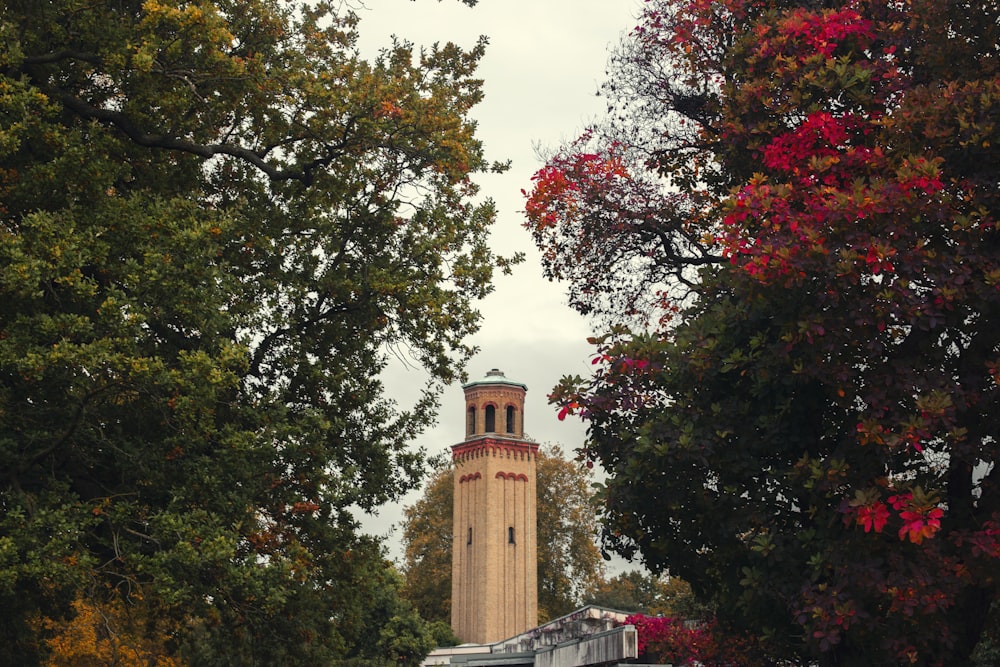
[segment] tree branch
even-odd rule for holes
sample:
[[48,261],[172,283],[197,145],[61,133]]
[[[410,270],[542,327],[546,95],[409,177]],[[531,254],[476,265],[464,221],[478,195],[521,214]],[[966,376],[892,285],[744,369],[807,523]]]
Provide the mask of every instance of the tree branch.
[[101,59],[98,55],[94,53],[69,49],[64,49],[56,52],[35,56],[28,56],[22,61],[24,65],[39,65],[52,63],[70,59],[79,60],[91,63],[97,65],[101,64]]
[[57,87],[38,84],[39,89],[47,95],[58,100],[69,110],[84,119],[95,120],[118,129],[136,144],[146,147],[180,151],[208,158],[220,155],[227,155],[250,163],[274,181],[297,180],[308,186],[313,182],[313,171],[329,164],[339,156],[347,141],[347,130],[337,145],[324,144],[326,155],[294,169],[281,169],[267,162],[262,154],[245,147],[228,144],[202,144],[166,134],[153,134],[145,131],[124,113],[94,106],[75,96]]

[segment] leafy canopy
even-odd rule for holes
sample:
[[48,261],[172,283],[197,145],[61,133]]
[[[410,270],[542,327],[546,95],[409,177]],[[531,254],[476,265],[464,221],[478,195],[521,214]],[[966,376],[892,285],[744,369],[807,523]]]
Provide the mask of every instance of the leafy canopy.
[[[490,169],[467,113],[482,97],[475,71],[486,42],[464,50],[450,43],[420,50],[397,42],[368,62],[355,49],[359,18],[338,2],[125,0],[110,3],[14,0],[0,14],[0,339],[0,630],[11,661],[30,665],[45,659],[47,642],[74,613],[133,608],[171,628],[165,651],[202,664],[317,664],[339,658],[387,656],[423,634],[406,613],[370,616],[371,601],[395,593],[378,543],[359,534],[354,514],[398,497],[416,484],[425,457],[408,442],[434,419],[439,386],[460,377],[479,318],[474,303],[489,292],[492,272],[511,263],[490,253],[486,235],[495,215],[490,201],[474,204],[473,174]],[[418,404],[405,410],[386,397],[378,376],[392,353],[405,354],[431,378]]]
[[690,585],[677,577],[666,574],[655,575],[638,570],[628,570],[597,582],[583,597],[582,604],[592,604],[617,610],[652,616],[660,616],[679,619],[683,621],[699,621],[713,617],[715,612],[695,599]]
[[570,281],[571,302],[606,328],[596,343],[594,377],[564,379],[552,399],[590,424],[587,452],[611,473],[603,495],[606,544],[627,555],[638,553],[652,569],[668,567],[713,601],[724,627],[751,630],[776,659],[825,665],[968,664],[993,652],[989,621],[1000,547],[1000,472],[997,465],[1000,368],[997,133],[1000,5],[927,1],[652,0],[612,61],[608,119],[553,154],[527,194],[526,224],[541,247],[548,276]]

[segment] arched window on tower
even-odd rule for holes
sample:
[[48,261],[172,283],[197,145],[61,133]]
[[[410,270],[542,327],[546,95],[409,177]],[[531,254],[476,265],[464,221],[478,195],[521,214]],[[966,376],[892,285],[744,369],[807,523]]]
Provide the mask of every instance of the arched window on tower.
[[471,435],[475,434],[476,430],[476,408],[473,406],[469,406],[467,413],[467,435]]
[[506,411],[506,432],[509,434],[513,434],[516,432],[515,425],[515,419],[516,411],[514,406],[507,406]]
[[495,423],[496,419],[496,410],[495,406],[491,405],[487,405],[485,408],[485,432],[496,432],[496,427]]

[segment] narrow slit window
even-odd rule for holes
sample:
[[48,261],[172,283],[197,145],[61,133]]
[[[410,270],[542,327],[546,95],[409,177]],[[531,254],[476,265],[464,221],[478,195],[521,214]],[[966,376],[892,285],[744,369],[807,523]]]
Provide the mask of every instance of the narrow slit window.
[[515,531],[514,527],[509,527],[508,530],[508,543],[511,544],[515,544]]
[[468,529],[467,545],[471,545],[472,543],[473,530],[471,526]]

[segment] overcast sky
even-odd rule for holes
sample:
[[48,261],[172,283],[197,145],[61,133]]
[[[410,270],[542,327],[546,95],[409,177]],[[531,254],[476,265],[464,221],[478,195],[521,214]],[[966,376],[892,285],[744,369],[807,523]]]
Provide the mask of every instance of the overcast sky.
[[[540,443],[561,443],[568,451],[581,445],[585,429],[576,418],[560,422],[545,397],[562,375],[589,373],[591,350],[585,341],[590,332],[587,322],[566,306],[565,285],[549,283],[542,276],[538,256],[528,232],[522,228],[523,189],[530,189],[530,177],[541,165],[534,149],[552,147],[576,137],[586,124],[600,115],[605,102],[595,94],[604,77],[609,50],[634,25],[639,6],[638,0],[482,0],[472,9],[455,0],[365,0],[359,10],[362,54],[369,55],[390,43],[392,34],[422,46],[450,41],[470,49],[481,34],[489,37],[489,46],[479,72],[484,82],[485,99],[473,112],[489,160],[512,160],[512,169],[504,175],[481,176],[482,195],[494,199],[499,213],[492,237],[494,248],[503,255],[523,250],[528,258],[510,277],[497,276],[494,293],[479,306],[484,317],[480,333],[472,340],[481,350],[468,367],[470,380],[481,379],[490,368],[500,368],[506,376],[529,386],[524,417],[526,434]],[[464,400],[461,386],[452,386],[445,390],[438,426],[417,440],[432,454],[445,452],[464,437]],[[424,383],[421,372],[398,365],[387,377],[390,392],[403,406],[412,403],[413,391]],[[402,518],[400,505],[383,509],[378,518],[366,521],[367,530],[385,536]],[[400,556],[398,529],[389,540],[390,556]],[[414,492],[401,505],[411,504],[420,494]]]

